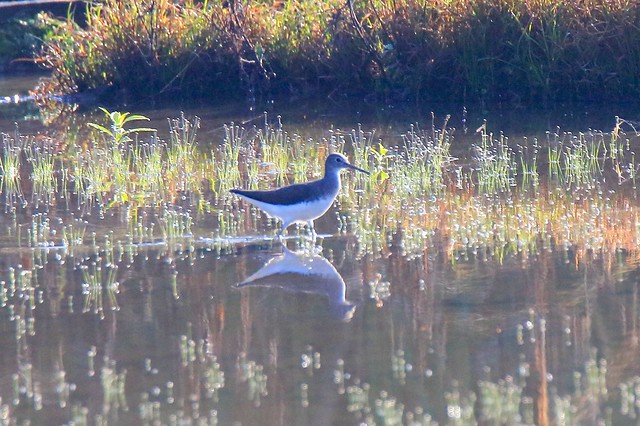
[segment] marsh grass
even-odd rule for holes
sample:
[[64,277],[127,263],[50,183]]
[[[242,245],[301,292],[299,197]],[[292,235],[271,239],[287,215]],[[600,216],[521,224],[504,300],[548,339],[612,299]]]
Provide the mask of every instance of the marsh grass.
[[498,138],[494,138],[494,134],[486,132],[486,126],[483,126],[480,136],[481,140],[480,144],[474,146],[476,153],[474,160],[477,165],[477,181],[481,192],[488,193],[504,192],[516,184],[515,180],[517,165],[514,151],[508,143],[508,138],[501,133]]
[[35,248],[40,247],[45,247],[53,245],[52,238],[52,231],[49,218],[45,214],[39,213],[33,215],[31,225],[27,230],[27,236],[29,247]]
[[79,220],[72,221],[73,222],[63,226],[62,233],[62,242],[63,246],[70,250],[83,244],[86,231],[86,223]]
[[[240,184],[241,178],[239,163],[243,139],[244,129],[232,124],[224,126],[225,134],[224,140],[217,152],[211,152],[210,161],[214,172],[208,176],[210,186],[218,196],[223,194],[226,196],[229,190]],[[215,179],[216,174],[219,178]]]
[[134,158],[142,160],[134,162],[139,179],[135,182],[139,185],[139,194],[136,201],[143,204],[147,202],[144,195],[148,195],[148,202],[155,204],[161,201],[164,197],[165,190],[163,172],[163,156],[164,146],[153,139],[150,142],[137,145],[134,150]]
[[519,162],[519,173],[521,177],[521,185],[522,189],[530,187],[534,189],[538,189],[540,182],[540,174],[538,168],[540,149],[539,141],[537,137],[533,138],[532,143],[529,143],[529,139],[525,137],[522,143],[517,145]]
[[602,170],[599,163],[601,147],[601,143],[587,143],[584,138],[584,135],[580,134],[577,138],[572,138],[571,144],[565,148],[566,150],[564,157],[565,161],[564,169],[565,171],[565,181],[570,184],[575,185],[588,185],[592,184],[597,176]]
[[[32,191],[55,192],[46,201],[51,204],[75,194],[79,208],[88,205],[98,209],[100,216],[115,210],[129,226],[126,245],[191,238],[195,224],[207,216],[213,220],[212,244],[225,251],[220,241],[260,230],[272,234],[279,228],[276,221],[228,194],[233,187],[270,188],[321,176],[324,157],[331,151],[349,152],[352,163],[372,171],[372,176],[343,172],[341,195],[338,199],[338,230],[357,234],[362,253],[382,254],[395,244],[406,254],[419,253],[443,237],[445,241],[441,246],[454,262],[458,256],[476,255],[503,258],[510,253],[527,257],[547,248],[575,244],[590,250],[606,250],[613,247],[632,250],[639,237],[633,221],[635,209],[622,210],[624,195],[605,195],[612,184],[623,188],[634,184],[637,167],[633,150],[638,136],[619,118],[611,133],[596,131],[578,133],[548,132],[546,140],[510,141],[506,135],[486,132],[486,123],[475,136],[473,157],[461,161],[451,154],[456,132],[447,126],[448,116],[437,127],[435,117],[426,130],[415,124],[395,140],[383,140],[359,126],[347,133],[333,128],[326,139],[315,140],[287,132],[281,118],[246,128],[232,123],[226,126],[222,144],[202,150],[196,137],[200,121],[182,116],[169,122],[169,140],[163,141],[150,129],[133,127],[123,118],[140,116],[105,111],[106,124],[97,124],[91,140],[77,146],[66,156],[44,142],[26,138],[3,136],[3,190],[9,209],[17,209],[22,201],[11,201],[11,194],[21,194],[26,183],[19,179],[24,166],[31,170]],[[31,247],[62,240],[64,246],[85,239],[83,226],[55,230],[57,237],[46,235],[48,220],[43,217],[34,219],[28,240]]]
[[199,97],[224,94],[234,96],[243,91],[253,98],[257,91],[293,94],[364,95],[374,93],[378,98],[403,101],[409,99],[479,99],[515,102],[579,99],[635,99],[639,93],[640,21],[634,2],[597,0],[588,2],[517,1],[501,0],[446,1],[386,0],[344,2],[335,0],[321,2],[301,1],[274,3],[256,1],[230,5],[219,1],[109,0],[86,5],[86,26],[79,26],[70,15],[65,21],[41,16],[42,27],[47,29],[38,60],[54,70],[53,83],[43,91],[70,92],[110,88],[112,96],[121,96],[121,88],[136,97]]
[[[169,139],[166,149],[166,168],[163,174],[166,176],[165,184],[169,183],[169,190],[173,192],[184,193],[193,191],[200,187],[200,180],[203,176],[199,175],[198,165],[202,163],[199,157],[199,153],[196,149],[195,142],[198,128],[199,128],[199,118],[196,117],[192,123],[182,115],[179,119],[170,120],[169,125]],[[174,182],[178,185],[172,188]]]
[[191,229],[192,219],[189,212],[181,212],[164,208],[162,217],[159,222],[163,237],[164,240],[173,240],[186,237],[191,235]]
[[33,183],[33,194],[34,198],[43,197],[45,205],[50,203],[50,199],[54,196],[57,189],[56,166],[55,164],[57,156],[51,150],[52,148],[46,145],[40,146],[34,143],[30,145],[30,149],[26,150],[26,157],[32,168],[31,179]]
[[22,161],[23,140],[16,130],[14,138],[7,134],[2,134],[2,155],[0,159],[0,171],[2,174],[1,188],[6,198],[5,209],[9,207],[16,202],[18,198],[21,198],[21,184],[20,186],[21,177],[20,173]]
[[206,398],[218,402],[220,389],[224,388],[225,384],[225,375],[221,368],[216,356],[207,351],[207,342],[203,339],[194,340],[191,336],[181,334],[179,347],[180,361],[183,368],[193,369],[200,371],[203,379],[202,384],[204,388]]
[[412,125],[409,132],[403,135],[400,154],[403,158],[399,167],[392,169],[392,174],[400,187],[405,188],[407,194],[441,194],[447,184],[447,176],[456,159],[451,153],[451,147],[454,131],[446,127],[450,117],[446,116],[442,128],[437,128],[433,125],[429,132],[423,131]]

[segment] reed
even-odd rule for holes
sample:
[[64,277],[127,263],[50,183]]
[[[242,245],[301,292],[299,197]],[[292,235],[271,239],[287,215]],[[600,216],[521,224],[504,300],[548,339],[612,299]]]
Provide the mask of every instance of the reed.
[[253,98],[259,92],[301,95],[323,94],[369,96],[388,102],[405,102],[409,99],[453,99],[540,103],[549,101],[635,99],[639,93],[640,19],[632,2],[599,0],[584,2],[523,1],[497,0],[449,1],[385,0],[345,2],[334,0],[319,3],[302,0],[281,3],[247,2],[144,0],[108,0],[86,6],[87,26],[80,26],[70,17],[61,21],[41,16],[42,27],[47,29],[38,61],[54,69],[53,84],[44,84],[42,90],[60,92],[93,91],[117,99],[124,91],[137,98],[235,96],[242,92]]

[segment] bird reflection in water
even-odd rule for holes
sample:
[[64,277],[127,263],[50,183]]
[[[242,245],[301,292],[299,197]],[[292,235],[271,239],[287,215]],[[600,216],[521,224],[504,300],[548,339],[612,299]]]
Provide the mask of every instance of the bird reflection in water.
[[272,258],[260,269],[240,283],[236,284],[237,288],[257,287],[270,288],[277,288],[294,293],[304,293],[325,296],[328,300],[328,308],[331,316],[342,321],[350,321],[355,311],[356,305],[346,300],[346,286],[342,277],[328,260],[320,254],[313,253],[308,250],[298,251],[292,251],[283,246],[283,253]]

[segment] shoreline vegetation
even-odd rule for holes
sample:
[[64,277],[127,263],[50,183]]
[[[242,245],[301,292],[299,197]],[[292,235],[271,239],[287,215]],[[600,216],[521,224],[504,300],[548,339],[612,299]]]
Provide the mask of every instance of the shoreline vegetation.
[[[326,96],[333,99],[353,97],[368,101],[395,103],[432,100],[518,104],[583,101],[634,102],[640,96],[640,8],[635,1],[601,0],[560,2],[545,0],[409,0],[243,1],[107,0],[86,5],[86,10],[74,9],[63,20],[40,14],[43,27],[48,29],[35,61],[53,70],[52,77],[36,90],[43,99],[53,94],[96,93],[99,99],[118,103],[130,99],[178,99],[287,96],[291,98]],[[83,25],[74,21],[74,13],[82,16]]]

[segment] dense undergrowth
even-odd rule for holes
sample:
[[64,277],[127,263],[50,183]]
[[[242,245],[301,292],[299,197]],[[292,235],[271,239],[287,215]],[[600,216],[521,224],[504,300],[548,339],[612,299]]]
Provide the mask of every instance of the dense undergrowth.
[[584,100],[636,100],[640,92],[640,8],[634,0],[600,0],[559,2],[547,0],[348,0],[267,2],[263,1],[238,1],[107,0],[87,5],[87,25],[81,27],[71,19],[47,22],[53,24],[39,58],[54,70],[52,83],[45,90],[66,93],[111,87],[110,95],[157,98],[179,96],[183,98],[265,94],[350,96],[354,95],[388,101],[452,99],[521,102]]

